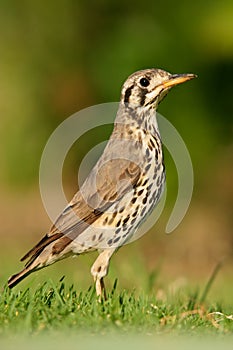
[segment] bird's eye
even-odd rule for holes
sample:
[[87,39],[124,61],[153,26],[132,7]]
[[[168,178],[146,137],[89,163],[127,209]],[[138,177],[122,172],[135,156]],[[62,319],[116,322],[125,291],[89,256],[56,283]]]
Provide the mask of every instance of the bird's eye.
[[140,81],[140,85],[143,87],[147,87],[150,83],[148,79],[146,78],[141,78]]

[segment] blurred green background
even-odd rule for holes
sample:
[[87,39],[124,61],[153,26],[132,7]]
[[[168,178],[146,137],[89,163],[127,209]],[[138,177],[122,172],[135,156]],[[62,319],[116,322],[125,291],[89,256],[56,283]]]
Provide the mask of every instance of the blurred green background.
[[[50,134],[67,117],[83,108],[100,103],[118,101],[122,84],[128,75],[139,69],[157,67],[176,73],[192,72],[198,74],[198,79],[173,90],[159,108],[159,112],[169,119],[183,137],[192,157],[195,179],[194,195],[188,213],[180,226],[170,236],[164,233],[167,220],[176,195],[176,173],[172,161],[167,153],[168,205],[160,220],[148,234],[134,244],[122,248],[113,259],[110,274],[110,283],[118,275],[121,288],[144,288],[150,276],[157,276],[151,287],[157,294],[167,288],[180,288],[187,284],[205,283],[215,266],[223,257],[227,258],[214,284],[212,294],[229,301],[232,293],[232,261],[231,257],[233,244],[232,226],[233,182],[232,144],[233,85],[233,2],[229,0],[219,1],[154,1],[150,0],[141,2],[117,0],[83,1],[64,0],[36,1],[8,1],[0,0],[0,12],[0,107],[1,119],[0,130],[1,146],[0,150],[1,160],[0,184],[1,236],[1,283],[5,284],[7,276],[21,267],[17,260],[48,230],[50,223],[40,199],[38,176],[41,153]],[[64,171],[64,183],[69,199],[77,189],[77,166],[91,146],[109,137],[110,129],[102,128],[98,132],[88,135],[73,147],[66,160]],[[52,276],[58,277],[64,274],[81,288],[92,283],[88,268],[95,257],[89,256],[59,263],[40,273],[25,284]]]

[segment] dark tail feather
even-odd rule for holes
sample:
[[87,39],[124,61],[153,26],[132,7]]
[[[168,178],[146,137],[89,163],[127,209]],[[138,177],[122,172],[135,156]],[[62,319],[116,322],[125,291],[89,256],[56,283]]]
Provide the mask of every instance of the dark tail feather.
[[26,268],[24,269],[20,272],[10,277],[8,281],[8,286],[9,288],[13,288],[15,286],[21,281],[25,278],[31,273],[35,270]]
[[[46,234],[31,250],[20,259],[20,261],[24,261],[25,260],[31,256],[33,257],[35,256],[37,257],[46,246],[52,242],[63,236],[64,235],[60,232],[57,233],[52,235],[53,236],[49,236]],[[27,264],[31,263],[31,259]]]
[[[8,281],[8,288],[12,288],[16,285],[31,273],[34,271],[39,269],[38,264],[34,264],[35,261],[44,249],[47,246],[58,239],[63,236],[63,233],[59,232],[57,232],[51,236],[45,235],[36,246],[35,246],[25,255],[21,258],[21,262],[22,261],[28,258],[29,258],[29,260],[26,264],[24,269],[18,273],[10,277]],[[63,237],[66,238],[68,237]]]

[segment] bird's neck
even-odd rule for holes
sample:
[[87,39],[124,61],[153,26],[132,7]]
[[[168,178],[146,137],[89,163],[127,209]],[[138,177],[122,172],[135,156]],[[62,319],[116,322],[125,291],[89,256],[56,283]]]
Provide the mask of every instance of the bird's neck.
[[158,135],[160,133],[159,132],[156,115],[156,110],[152,108],[138,107],[132,106],[128,104],[127,105],[123,104],[120,104],[117,114],[115,122],[115,126],[121,124],[124,128],[124,125],[131,126],[138,129],[142,129],[149,133]]

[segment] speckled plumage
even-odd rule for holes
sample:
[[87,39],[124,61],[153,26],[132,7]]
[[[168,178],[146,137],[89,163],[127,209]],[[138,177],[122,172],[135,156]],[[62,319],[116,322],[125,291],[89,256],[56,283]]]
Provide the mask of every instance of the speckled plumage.
[[11,288],[32,272],[70,255],[80,254],[97,249],[100,253],[91,269],[96,285],[97,295],[102,295],[104,291],[103,277],[107,274],[110,259],[114,251],[130,239],[141,223],[157,204],[162,194],[165,181],[165,170],[163,161],[162,146],[155,113],[157,106],[172,86],[193,78],[192,74],[174,75],[159,69],[149,69],[133,73],[122,86],[121,99],[112,134],[102,155],[77,193],[55,222],[49,233],[44,236],[41,241],[26,254],[21,260],[29,259],[22,271],[9,279],[8,284]]

